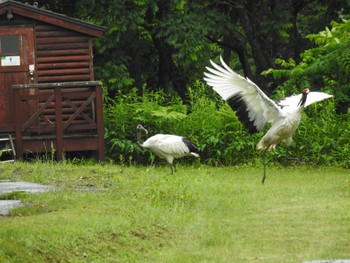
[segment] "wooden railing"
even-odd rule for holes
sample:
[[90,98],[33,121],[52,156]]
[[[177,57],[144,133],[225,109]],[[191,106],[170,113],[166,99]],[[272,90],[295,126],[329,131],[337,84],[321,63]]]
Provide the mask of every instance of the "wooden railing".
[[[77,151],[94,150],[98,151],[99,160],[103,161],[105,157],[104,148],[104,137],[103,118],[102,97],[101,82],[97,81],[86,81],[82,82],[70,82],[33,84],[13,85],[15,109],[15,131],[17,155],[21,158],[26,151],[43,151],[40,147],[44,144],[45,151],[50,150],[56,151],[56,160],[62,160],[65,151]],[[46,142],[50,138],[51,146]]]

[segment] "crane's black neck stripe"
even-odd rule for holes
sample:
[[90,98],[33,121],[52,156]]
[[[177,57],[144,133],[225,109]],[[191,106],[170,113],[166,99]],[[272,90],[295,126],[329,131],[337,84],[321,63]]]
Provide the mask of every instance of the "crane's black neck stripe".
[[188,147],[190,152],[196,153],[199,154],[199,152],[197,148],[194,144],[195,143],[191,142],[188,138],[184,137],[183,136],[182,140],[187,147]]
[[255,125],[254,126],[254,121],[249,120],[248,109],[247,104],[246,104],[241,95],[237,95],[227,99],[228,106],[229,105],[236,113],[236,115],[245,127],[250,133],[254,133],[258,131]]
[[302,107],[303,106],[304,108],[305,105],[308,93],[304,92],[302,93],[302,97],[299,103],[298,102],[298,106]]

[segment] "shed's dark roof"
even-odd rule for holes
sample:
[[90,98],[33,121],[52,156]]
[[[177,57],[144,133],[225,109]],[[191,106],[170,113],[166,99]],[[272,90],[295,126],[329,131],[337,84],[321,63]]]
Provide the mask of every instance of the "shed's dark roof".
[[83,21],[79,19],[70,17],[62,14],[57,13],[31,5],[21,3],[16,1],[10,0],[0,0],[0,16],[5,14],[9,8],[10,8],[14,16],[14,19],[16,19],[16,14],[25,17],[35,20],[41,21],[46,23],[55,25],[70,29],[85,34],[95,37],[99,37],[103,34],[106,29],[105,27],[95,25],[95,24]]

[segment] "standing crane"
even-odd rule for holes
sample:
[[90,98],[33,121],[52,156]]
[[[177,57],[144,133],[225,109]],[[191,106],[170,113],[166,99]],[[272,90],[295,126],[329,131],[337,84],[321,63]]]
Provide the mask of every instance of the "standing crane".
[[150,149],[154,154],[161,158],[166,160],[169,164],[171,168],[171,173],[177,170],[174,163],[174,159],[179,158],[186,156],[190,156],[199,157],[199,152],[197,148],[194,143],[189,140],[188,138],[176,135],[162,134],[157,134],[149,138],[143,142],[141,140],[141,132],[144,131],[148,134],[148,132],[140,123],[137,127],[137,141],[140,146]]
[[275,148],[278,143],[285,141],[287,147],[291,145],[293,135],[299,125],[303,109],[310,104],[327,99],[333,96],[322,92],[311,92],[306,87],[301,94],[290,96],[276,102],[272,100],[254,83],[250,79],[242,77],[231,69],[220,56],[222,67],[211,61],[212,68],[206,66],[207,72],[204,73],[204,79],[228,104],[236,113],[238,118],[251,134],[260,131],[265,127],[266,123],[271,123],[271,127],[257,144],[257,149],[263,151],[263,158],[264,172],[262,180],[263,185],[266,178],[266,152]]

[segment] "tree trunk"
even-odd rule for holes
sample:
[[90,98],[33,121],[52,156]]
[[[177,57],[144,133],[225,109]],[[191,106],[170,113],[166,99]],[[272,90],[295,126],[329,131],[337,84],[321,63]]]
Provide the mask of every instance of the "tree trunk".
[[[158,52],[159,61],[158,64],[158,86],[168,92],[172,89],[177,92],[183,101],[187,101],[187,92],[186,79],[182,76],[186,76],[181,71],[179,67],[177,67],[172,58],[174,53],[174,48],[167,43],[165,37],[158,37],[158,32],[156,26],[150,30],[154,45]],[[170,11],[170,7],[168,1],[158,1],[158,10],[155,16],[158,21],[161,21]],[[148,18],[149,18],[149,24],[154,24],[153,17],[150,16],[151,12],[150,10]]]
[[261,89],[268,94],[272,92],[271,87],[272,86],[268,84],[269,80],[259,74],[263,71],[274,66],[269,56],[266,48],[264,48],[263,43],[256,33],[256,25],[260,22],[256,20],[260,18],[255,14],[259,10],[260,4],[253,0],[239,0],[235,2],[235,7],[239,9],[237,13],[238,13],[244,32],[249,43],[251,47],[252,53],[256,68],[256,74],[251,80],[258,84]]

